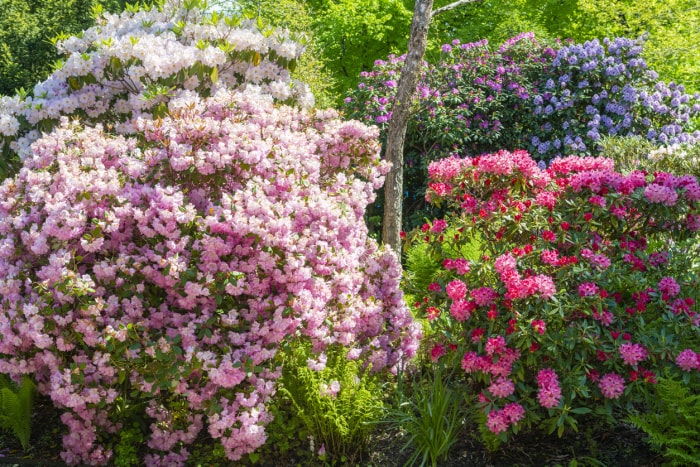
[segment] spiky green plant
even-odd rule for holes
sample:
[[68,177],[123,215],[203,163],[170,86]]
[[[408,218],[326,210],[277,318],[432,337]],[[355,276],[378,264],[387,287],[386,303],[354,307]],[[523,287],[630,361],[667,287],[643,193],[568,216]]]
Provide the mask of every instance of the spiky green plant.
[[405,381],[405,374],[401,371],[398,375],[397,405],[387,411],[384,422],[399,430],[404,436],[404,445],[400,452],[408,450],[411,454],[405,465],[436,466],[446,457],[462,431],[467,413],[464,402],[459,393],[449,386],[451,379],[439,366],[433,373],[427,372],[423,375],[415,374],[413,380]]
[[13,381],[6,375],[0,375],[0,429],[12,432],[19,440],[24,450],[28,450],[31,431],[31,415],[36,388],[34,383],[31,378],[27,376],[23,376],[19,385]]

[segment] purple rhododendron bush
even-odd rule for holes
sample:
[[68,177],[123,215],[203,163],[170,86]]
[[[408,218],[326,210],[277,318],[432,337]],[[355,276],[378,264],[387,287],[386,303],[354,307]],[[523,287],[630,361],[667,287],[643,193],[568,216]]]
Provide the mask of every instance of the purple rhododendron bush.
[[[415,114],[408,125],[405,148],[405,177],[404,230],[408,231],[421,224],[423,219],[443,215],[433,206],[426,206],[423,200],[428,178],[427,167],[431,161],[454,155],[471,156],[502,150],[527,149],[534,158],[547,161],[556,157],[600,155],[599,143],[602,137],[639,135],[655,145],[690,143],[700,138],[696,120],[700,114],[700,93],[688,94],[682,85],[659,81],[657,74],[648,68],[642,54],[644,41],[621,38],[588,41],[584,43],[548,43],[535,37],[533,33],[522,33],[498,45],[489,45],[486,40],[463,44],[456,40],[442,47],[439,63],[423,65],[419,84],[413,96]],[[358,88],[349,94],[345,101],[346,110],[351,117],[379,126],[384,134],[387,129],[397,85],[404,58],[392,56],[386,61],[377,61],[373,70],[363,73]],[[381,204],[370,206],[370,216],[382,209]]]
[[[379,158],[378,131],[355,121],[342,121],[334,111],[309,111],[278,103],[294,101],[288,72],[261,59],[261,55],[284,57],[284,48],[268,33],[229,26],[227,38],[244,42],[232,48],[217,35],[222,22],[189,24],[191,11],[176,11],[170,20],[157,11],[125,14],[83,34],[90,51],[81,53],[80,39],[69,40],[84,60],[80,71],[72,58],[43,85],[42,105],[29,105],[29,99],[13,101],[24,114],[3,114],[3,121],[21,122],[9,145],[22,156],[22,168],[0,188],[0,373],[33,376],[40,393],[49,396],[69,430],[63,439],[63,459],[70,464],[105,464],[112,458],[114,442],[131,408],[142,406],[150,424],[145,462],[151,465],[182,465],[188,458],[187,446],[204,430],[221,442],[228,457],[233,461],[263,445],[271,416],[267,409],[282,370],[276,357],[282,344],[297,341],[309,342],[317,359],[308,365],[322,368],[328,346],[341,346],[374,371],[388,369],[415,353],[419,332],[398,288],[402,270],[396,256],[369,239],[363,216],[388,167]],[[160,40],[169,53],[142,58],[128,58],[144,41],[154,48]],[[207,68],[187,61],[199,52],[217,57]],[[157,97],[144,95],[164,83],[171,87]],[[120,37],[122,49],[118,64],[111,51]],[[219,57],[219,52],[233,50],[244,55]],[[99,34],[123,31],[110,41]],[[192,34],[185,46],[177,39]],[[232,80],[221,83],[227,69]]]
[[[430,244],[428,253],[442,263],[437,275],[414,306],[431,326],[428,346],[433,360],[464,370],[470,392],[477,396],[487,429],[505,440],[508,434],[533,425],[562,433],[568,425],[576,429],[578,416],[592,412],[608,414],[630,402],[639,401],[658,376],[685,375],[686,383],[697,377],[700,361],[697,349],[685,348],[684,342],[698,342],[700,318],[697,305],[688,294],[697,284],[684,268],[682,241],[696,238],[700,225],[700,186],[696,177],[635,171],[624,175],[615,171],[611,159],[573,156],[555,160],[544,170],[525,151],[501,151],[471,159],[454,157],[431,163],[428,202],[445,204],[453,214],[424,225],[411,240]],[[475,235],[485,247],[481,261],[471,261],[454,254]]]

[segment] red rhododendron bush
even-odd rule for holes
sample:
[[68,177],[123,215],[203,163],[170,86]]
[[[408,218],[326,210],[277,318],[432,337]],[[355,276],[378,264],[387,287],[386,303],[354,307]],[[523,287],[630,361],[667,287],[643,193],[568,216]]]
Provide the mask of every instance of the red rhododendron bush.
[[[373,370],[389,369],[414,354],[419,334],[399,288],[401,269],[397,258],[368,237],[363,214],[388,167],[380,161],[376,130],[354,121],[343,122],[334,111],[307,111],[274,103],[291,97],[289,75],[259,57],[261,52],[279,58],[286,49],[278,43],[276,55],[268,44],[252,46],[270,36],[255,30],[229,28],[229,36],[254,48],[229,63],[216,52],[230,49],[214,35],[224,29],[221,23],[189,29],[176,20],[169,23],[155,9],[151,17],[143,13],[109,20],[106,30],[123,28],[125,44],[165,41],[181,59],[159,54],[168,69],[148,70],[140,58],[101,59],[99,50],[85,56],[81,80],[56,74],[44,86],[54,89],[41,98],[47,106],[77,105],[76,116],[91,116],[105,126],[59,117],[42,136],[25,126],[14,147],[21,150],[22,168],[0,188],[0,373],[33,376],[41,393],[50,397],[69,429],[63,440],[65,461],[71,464],[104,464],[112,458],[112,448],[129,410],[142,410],[150,424],[147,464],[182,465],[188,457],[187,447],[203,429],[221,442],[229,459],[237,460],[266,442],[265,425],[272,419],[267,409],[281,372],[276,356],[284,343],[301,340],[310,343],[317,358],[308,365],[322,368],[328,346],[342,346]],[[96,96],[106,97],[124,107],[159,81],[172,83],[152,104],[157,116],[142,106],[132,112],[94,110]],[[19,101],[22,125],[54,117]],[[254,84],[228,89],[210,76],[215,66],[230,77],[229,87],[247,74]],[[191,64],[196,50],[212,52],[211,65]],[[183,30],[202,35],[214,48],[190,38],[182,47]],[[116,89],[115,95],[95,93],[98,79],[105,89]],[[265,78],[271,72],[280,73],[278,81]],[[151,29],[159,26],[168,32],[159,35]],[[115,122],[122,135],[109,132]]]
[[[431,181],[426,197],[432,203],[447,205],[454,214],[424,225],[413,240],[431,244],[428,252],[441,262],[436,281],[430,284],[415,306],[431,325],[431,359],[461,368],[478,400],[487,428],[505,440],[507,433],[537,424],[562,433],[566,426],[576,427],[576,416],[591,412],[612,414],[613,409],[638,399],[659,375],[684,374],[686,381],[700,369],[697,349],[685,348],[684,342],[698,342],[700,317],[696,303],[686,294],[698,281],[688,274],[682,246],[697,236],[700,225],[700,187],[695,177],[637,171],[625,175],[616,172],[611,159],[584,157],[557,158],[545,169],[523,151],[499,152],[470,159],[448,158],[429,165]],[[485,246],[484,256],[476,263],[454,254],[474,236]]]

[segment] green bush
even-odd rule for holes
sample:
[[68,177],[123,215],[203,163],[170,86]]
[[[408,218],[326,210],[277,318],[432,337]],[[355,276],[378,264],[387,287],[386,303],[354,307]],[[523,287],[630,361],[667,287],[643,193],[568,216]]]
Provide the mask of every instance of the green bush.
[[600,142],[601,154],[614,160],[617,168],[623,172],[630,172],[634,170],[644,170],[651,173],[664,171],[677,175],[683,175],[687,174],[700,177],[700,144],[677,144],[660,147],[638,136],[624,137],[604,137]]

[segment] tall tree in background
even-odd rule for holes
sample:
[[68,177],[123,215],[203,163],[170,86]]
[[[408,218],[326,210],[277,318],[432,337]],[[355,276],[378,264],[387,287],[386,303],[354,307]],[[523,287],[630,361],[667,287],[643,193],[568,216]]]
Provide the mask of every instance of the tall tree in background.
[[95,12],[101,9],[113,12],[121,12],[126,8],[127,0],[0,0],[0,66],[0,95],[13,95],[20,87],[30,91],[36,83],[45,79],[50,73],[55,62],[59,58],[51,40],[61,34],[76,34],[92,25],[95,19]]
[[403,179],[403,150],[406,132],[411,111],[412,97],[419,80],[419,74],[427,46],[430,21],[437,14],[450,11],[459,6],[476,1],[477,0],[459,0],[433,11],[433,0],[416,0],[415,4],[408,49],[403,68],[397,86],[397,93],[392,109],[392,114],[387,131],[387,138],[385,150],[385,159],[393,164],[387,175],[385,185],[385,200],[382,237],[383,243],[390,246],[394,251],[400,254],[401,250],[401,240],[400,236],[402,221]]

